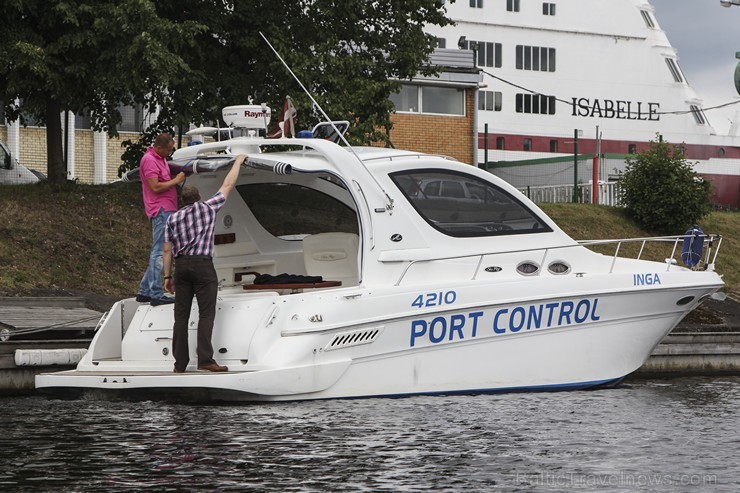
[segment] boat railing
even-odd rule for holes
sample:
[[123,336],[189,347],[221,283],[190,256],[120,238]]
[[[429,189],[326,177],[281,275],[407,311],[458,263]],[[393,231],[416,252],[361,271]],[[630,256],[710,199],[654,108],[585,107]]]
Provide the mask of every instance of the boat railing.
[[[722,236],[715,234],[699,234],[697,235],[685,235],[599,240],[578,240],[576,244],[564,245],[542,248],[533,248],[481,253],[410,260],[395,283],[396,287],[401,283],[411,267],[418,263],[422,263],[470,258],[479,258],[471,280],[477,279],[485,257],[531,252],[543,252],[539,263],[544,266],[552,252],[562,251],[566,249],[584,247],[590,248],[614,245],[611,264],[608,273],[613,273],[616,261],[625,250],[624,245],[639,245],[639,251],[633,256],[625,256],[621,258],[632,258],[640,260],[652,244],[666,244],[671,245],[671,255],[664,260],[666,264],[666,272],[679,263],[675,257],[684,253],[683,242],[692,242],[701,237],[706,243],[706,247],[702,247],[701,262],[696,262],[692,270],[704,270],[715,264],[722,241]],[[532,276],[539,276],[544,269],[540,269]]]

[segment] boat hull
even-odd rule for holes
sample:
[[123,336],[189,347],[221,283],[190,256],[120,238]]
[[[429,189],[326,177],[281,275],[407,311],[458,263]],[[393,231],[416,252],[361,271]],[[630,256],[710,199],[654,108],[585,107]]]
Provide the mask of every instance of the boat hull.
[[[312,327],[274,326],[281,316],[274,311],[274,302],[263,300],[265,316],[251,327],[229,321],[230,326],[240,325],[242,341],[249,340],[246,359],[219,359],[231,367],[228,373],[191,372],[173,374],[171,357],[146,361],[114,357],[84,359],[76,370],[40,375],[35,379],[38,389],[70,395],[70,390],[91,392],[95,395],[143,399],[155,397],[177,400],[274,401],[372,397],[393,397],[424,394],[461,394],[582,389],[613,384],[640,367],[665,335],[692,309],[719,286],[699,286],[683,288],[653,289],[648,297],[643,291],[521,299],[485,305],[474,302],[459,307],[410,314],[399,309],[413,292],[391,296],[380,292],[363,300],[338,294],[322,295],[327,318],[332,318],[332,304],[346,305],[342,309],[356,318],[366,312],[377,312],[377,303],[388,305],[390,315],[349,325],[349,321]],[[141,333],[150,340],[158,334],[129,328],[127,336],[135,345]],[[239,312],[240,301],[221,300],[220,311]],[[152,308],[139,308],[131,323],[140,315],[146,320],[152,319]],[[102,329],[91,346],[90,356],[108,335]],[[229,345],[214,333],[214,347]],[[318,300],[305,295],[302,300],[315,308]],[[172,315],[165,309],[157,308],[166,321]],[[467,298],[465,288],[456,290],[460,298]],[[289,314],[300,310],[300,304],[285,311]],[[172,327],[163,322],[163,335]],[[388,298],[400,300],[395,307]],[[260,304],[250,301],[252,309]],[[293,314],[290,319],[303,317]]]

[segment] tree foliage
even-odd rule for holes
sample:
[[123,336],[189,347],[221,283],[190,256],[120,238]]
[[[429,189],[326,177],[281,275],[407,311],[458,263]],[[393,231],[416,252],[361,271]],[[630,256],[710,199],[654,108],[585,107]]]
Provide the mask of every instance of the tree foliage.
[[[385,0],[377,3],[361,0],[69,0],[4,0],[0,5],[0,94],[10,121],[23,112],[47,124],[49,174],[52,181],[64,180],[61,146],[61,128],[56,117],[61,111],[90,111],[94,128],[115,135],[122,105],[140,103],[149,111],[164,110],[144,138],[149,139],[153,132],[191,123],[212,123],[220,118],[220,107],[262,101],[278,111],[286,95],[290,95],[299,112],[300,126],[309,129],[318,118],[310,100],[258,34],[264,34],[332,119],[347,119],[354,125],[349,137],[353,143],[383,140],[392,107],[388,96],[400,87],[398,81],[434,70],[425,64],[437,41],[423,32],[425,24],[448,25],[443,3],[436,0]],[[134,155],[149,141],[141,140],[127,158],[135,166]]]
[[621,199],[628,213],[646,228],[661,234],[678,234],[695,224],[711,211],[710,204],[711,184],[700,177],[686,160],[683,146],[670,144],[659,139],[651,142],[648,150],[626,160],[626,170],[621,183]]

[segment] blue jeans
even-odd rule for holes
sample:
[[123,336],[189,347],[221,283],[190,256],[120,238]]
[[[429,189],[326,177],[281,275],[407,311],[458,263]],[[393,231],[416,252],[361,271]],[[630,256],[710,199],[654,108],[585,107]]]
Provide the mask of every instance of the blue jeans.
[[151,218],[153,240],[150,255],[148,267],[143,277],[137,294],[153,298],[163,298],[164,294],[162,278],[163,262],[163,252],[165,228],[166,222],[168,218],[174,212],[167,212],[162,207],[155,216]]

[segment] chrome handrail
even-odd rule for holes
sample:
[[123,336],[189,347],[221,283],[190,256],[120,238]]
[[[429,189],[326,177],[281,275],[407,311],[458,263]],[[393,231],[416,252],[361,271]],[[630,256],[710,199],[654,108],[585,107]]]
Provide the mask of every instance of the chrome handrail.
[[[410,260],[401,273],[394,285],[398,286],[412,266],[419,263],[479,257],[471,280],[475,280],[479,273],[485,256],[494,255],[503,255],[517,253],[543,251],[541,265],[545,264],[546,259],[551,250],[559,250],[570,248],[612,244],[617,243],[609,271],[610,275],[613,271],[622,244],[629,243],[642,242],[641,247],[635,259],[639,260],[643,253],[645,246],[648,242],[665,243],[674,243],[670,259],[666,259],[667,267],[667,272],[673,263],[678,244],[690,236],[682,233],[682,235],[598,240],[577,240],[575,244],[554,246],[543,248],[532,248],[449,256],[415,260]],[[716,234],[702,234],[694,236],[703,238],[708,241],[704,258],[705,269],[716,262],[723,236]],[[713,244],[717,240],[717,244],[711,262],[709,260]],[[541,274],[541,268],[536,275]]]

